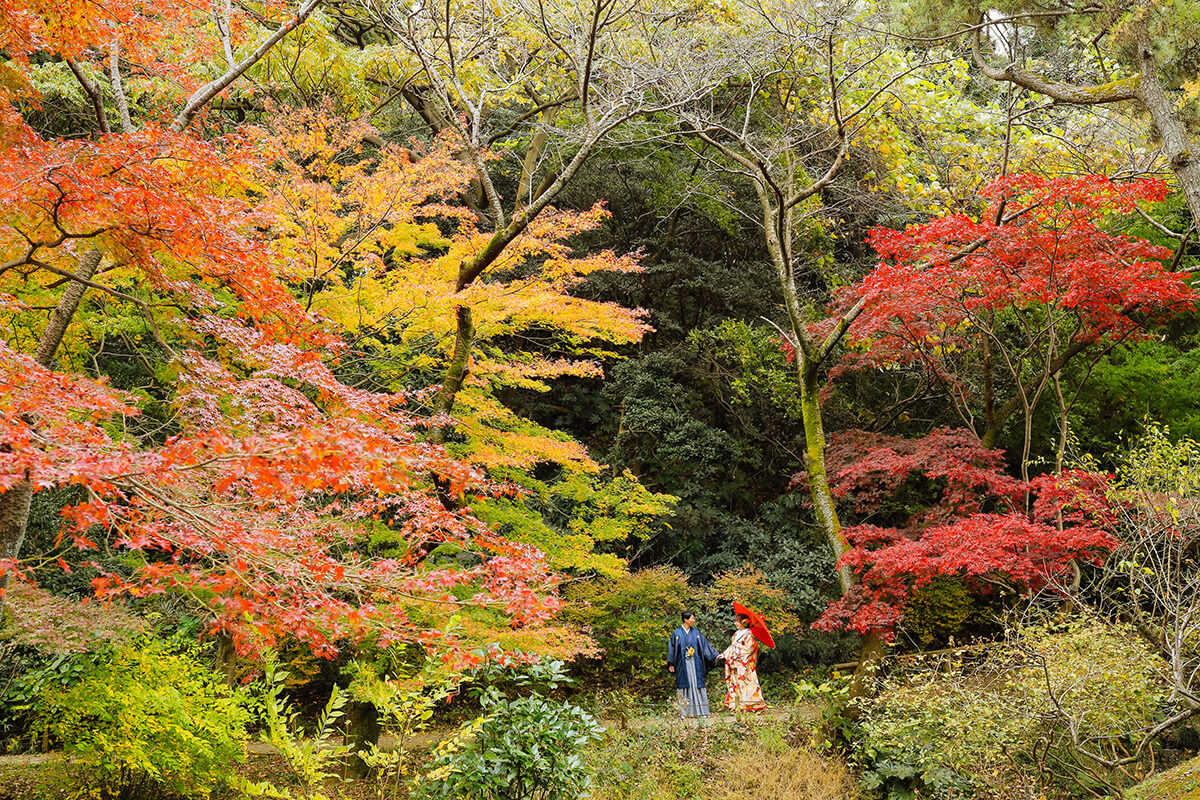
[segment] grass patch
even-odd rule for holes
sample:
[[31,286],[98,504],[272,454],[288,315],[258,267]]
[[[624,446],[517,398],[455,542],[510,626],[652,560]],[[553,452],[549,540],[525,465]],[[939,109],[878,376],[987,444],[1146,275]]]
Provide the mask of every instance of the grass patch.
[[640,719],[628,731],[610,727],[602,743],[589,754],[596,776],[592,796],[594,800],[691,800],[704,795],[705,779],[716,767],[718,757],[735,746],[732,728],[721,726],[691,727],[678,720],[664,719],[660,721]]
[[77,789],[78,780],[67,760],[60,754],[51,754],[16,758],[6,757],[0,760],[0,800],[63,800],[71,796]]
[[791,716],[714,718],[706,725],[690,725],[674,718],[633,718],[627,728],[611,727],[602,743],[588,755],[597,773],[592,800],[780,800],[793,797],[808,800],[856,800],[859,796],[853,776],[841,762],[820,757],[805,746],[811,737],[812,709],[798,709]]
[[854,800],[860,796],[857,782],[844,763],[838,760],[819,755],[797,741],[799,732],[794,728],[782,730],[778,725],[763,725],[720,760],[719,770],[710,796],[724,800],[774,800],[778,798],[803,798],[807,800]]
[[1200,756],[1184,762],[1164,772],[1153,775],[1141,783],[1127,790],[1125,794],[1126,800],[1200,800]]

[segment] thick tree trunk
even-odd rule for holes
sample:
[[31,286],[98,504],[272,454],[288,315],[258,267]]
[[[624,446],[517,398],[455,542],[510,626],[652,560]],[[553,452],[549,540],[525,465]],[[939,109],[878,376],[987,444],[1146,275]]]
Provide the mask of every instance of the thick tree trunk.
[[983,57],[980,46],[981,36],[978,28],[972,38],[972,49],[975,62],[988,78],[998,81],[1006,81],[1061,102],[1076,105],[1097,105],[1136,100],[1148,111],[1163,141],[1163,150],[1177,178],[1194,221],[1200,223],[1200,161],[1173,101],[1168,97],[1161,84],[1152,47],[1152,39],[1144,17],[1133,23],[1137,41],[1140,75],[1092,86],[1078,86],[1050,81],[1011,65],[1001,68],[992,67]]
[[[93,249],[85,253],[75,274],[79,280],[69,282],[43,334],[34,359],[44,367],[51,368],[58,348],[87,288],[86,283],[94,277],[101,263],[102,255],[100,249]],[[18,559],[27,528],[34,486],[27,477],[0,494],[0,559]],[[8,574],[0,571],[0,590],[6,589],[8,582]],[[4,598],[0,591],[0,622],[3,618]]]
[[39,364],[48,368],[52,367],[55,355],[87,288],[86,282],[90,281],[98,271],[102,258],[102,252],[98,249],[90,249],[82,258],[75,274],[78,279],[69,282],[40,341],[35,357]]
[[[826,441],[819,395],[817,368],[809,359],[798,353],[797,361],[801,386],[801,406],[805,435],[805,468],[815,515],[836,561],[850,548],[842,533],[829,483],[825,460]],[[842,564],[837,570],[840,587],[843,593],[850,591],[854,584],[854,576],[849,567]]]
[[225,633],[219,633],[215,636],[216,644],[216,656],[217,667],[224,677],[226,684],[233,687],[237,682],[237,654],[233,639]]
[[1138,89],[1138,96],[1149,113],[1162,139],[1163,150],[1178,180],[1194,222],[1200,225],[1200,156],[1189,137],[1172,99],[1168,97],[1160,82],[1149,36],[1143,22],[1138,41],[1141,76]]
[[[33,485],[28,479],[17,482],[0,496],[0,559],[17,559],[24,539],[29,516],[33,491]],[[0,592],[6,589],[8,584],[8,572],[0,570]],[[0,593],[0,621],[2,624],[4,607],[4,595]]]

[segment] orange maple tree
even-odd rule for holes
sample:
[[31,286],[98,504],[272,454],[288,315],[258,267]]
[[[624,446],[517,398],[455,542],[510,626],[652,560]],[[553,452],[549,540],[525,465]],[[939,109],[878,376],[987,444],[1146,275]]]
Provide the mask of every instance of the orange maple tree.
[[475,174],[462,160],[453,135],[443,134],[429,147],[384,144],[377,131],[364,121],[337,118],[328,104],[318,109],[275,110],[258,144],[269,155],[257,178],[268,194],[260,210],[270,215],[278,252],[297,267],[292,279],[303,288],[306,306],[327,316],[378,352],[391,345],[412,345],[402,365],[411,372],[417,348],[425,353],[416,366],[440,375],[455,356],[456,313],[463,306],[473,309],[472,347],[465,356],[474,385],[494,384],[544,391],[544,381],[561,375],[600,376],[603,347],[636,343],[648,329],[641,311],[572,295],[570,290],[595,271],[639,271],[636,259],[606,251],[577,255],[569,242],[578,234],[594,230],[610,215],[601,204],[580,212],[547,207],[490,260],[486,276],[459,286],[459,268],[488,248],[495,234],[480,230],[477,214],[456,201],[467,192]]
[[[0,46],[8,56],[0,112],[0,308],[12,324],[0,357],[0,581],[32,575],[19,558],[32,493],[54,487],[81,486],[86,498],[63,509],[63,545],[123,548],[141,556],[132,573],[103,575],[93,582],[98,597],[176,592],[190,598],[243,650],[293,636],[329,655],[346,639],[421,643],[462,664],[479,660],[478,651],[437,625],[466,604],[498,609],[513,626],[533,626],[555,612],[555,581],[538,550],[507,543],[471,514],[466,498],[502,490],[428,438],[405,393],[352,388],[333,371],[346,350],[340,329],[304,307],[304,265],[272,239],[272,209],[249,202],[273,161],[255,150],[261,140],[248,135],[204,136],[186,132],[208,103],[313,11],[315,0],[289,11],[267,6],[282,21],[265,27],[203,3],[151,9],[136,3],[41,4],[21,1],[0,3]],[[70,350],[61,369],[54,368],[64,338],[86,351],[87,331],[68,332],[87,291],[114,313],[140,315],[163,357],[175,433],[165,440],[135,436],[125,423],[139,415],[139,400],[78,368]],[[38,101],[22,70],[33,56],[66,64],[94,105],[97,125],[86,137],[44,138],[23,117]],[[169,77],[178,92],[151,96],[132,119],[121,77]],[[475,566],[447,568],[427,563],[429,551],[445,543],[476,554]],[[368,546],[369,534],[382,526],[404,542],[398,552],[384,558]],[[107,58],[112,85],[106,92],[97,81]],[[429,177],[410,171],[402,177],[419,183]],[[447,509],[446,494],[464,499]]]

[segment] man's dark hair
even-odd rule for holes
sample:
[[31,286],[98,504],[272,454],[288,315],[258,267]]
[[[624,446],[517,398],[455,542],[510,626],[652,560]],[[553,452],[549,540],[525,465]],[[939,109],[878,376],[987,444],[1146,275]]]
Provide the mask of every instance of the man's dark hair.
[[690,618],[695,618],[695,613],[689,610],[684,610],[681,614],[681,622],[687,621]]

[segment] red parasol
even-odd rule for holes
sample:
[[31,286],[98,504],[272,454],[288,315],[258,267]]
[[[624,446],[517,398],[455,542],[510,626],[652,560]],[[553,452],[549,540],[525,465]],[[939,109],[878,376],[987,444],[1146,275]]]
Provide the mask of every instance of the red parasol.
[[753,611],[741,604],[735,601],[733,607],[735,613],[744,615],[748,617],[750,621],[750,630],[755,639],[770,648],[774,648],[775,644],[773,639],[762,616]]

